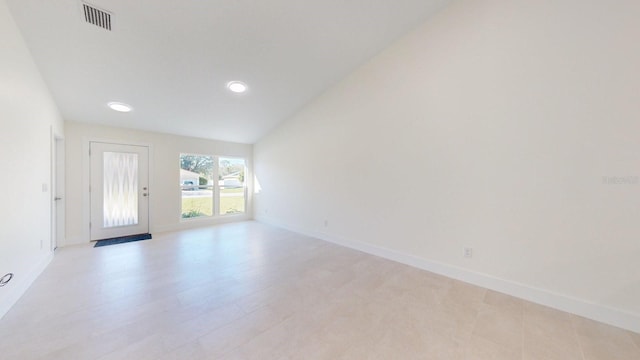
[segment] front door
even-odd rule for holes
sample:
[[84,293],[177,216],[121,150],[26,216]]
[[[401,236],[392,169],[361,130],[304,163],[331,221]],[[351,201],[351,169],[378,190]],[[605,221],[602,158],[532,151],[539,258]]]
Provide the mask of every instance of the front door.
[[148,200],[149,196],[148,185],[148,147],[94,142],[90,142],[90,200],[91,204],[90,227],[90,237],[92,241],[123,236],[148,233]]

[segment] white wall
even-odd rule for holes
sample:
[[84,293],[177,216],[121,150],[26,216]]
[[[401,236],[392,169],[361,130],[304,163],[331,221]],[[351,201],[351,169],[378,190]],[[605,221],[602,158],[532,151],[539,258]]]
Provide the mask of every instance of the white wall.
[[[65,126],[66,160],[66,241],[64,245],[88,243],[88,223],[89,219],[88,182],[89,167],[88,158],[88,142],[94,140],[150,146],[150,233],[177,230],[231,221],[246,220],[252,217],[249,197],[248,212],[242,215],[230,215],[213,218],[201,218],[181,221],[181,199],[179,167],[179,153],[188,153],[237,157],[244,157],[250,170],[252,165],[252,145],[233,143],[134,130],[66,121]],[[249,172],[247,179],[252,179]],[[251,181],[247,186],[251,187]]]
[[[640,1],[507,1],[467,0],[454,3],[345,79],[256,144],[254,148],[255,173],[261,190],[255,198],[255,218],[331,240],[640,332],[640,184],[603,184],[603,177],[640,176],[640,41]],[[462,257],[465,245],[475,249],[472,259]]]
[[51,156],[52,134],[63,135],[63,128],[59,113],[46,86],[4,1],[0,2],[0,163],[2,167],[0,186],[0,276],[10,272],[15,274],[14,279],[5,286],[0,288],[0,318],[5,314],[46,266],[51,258]]

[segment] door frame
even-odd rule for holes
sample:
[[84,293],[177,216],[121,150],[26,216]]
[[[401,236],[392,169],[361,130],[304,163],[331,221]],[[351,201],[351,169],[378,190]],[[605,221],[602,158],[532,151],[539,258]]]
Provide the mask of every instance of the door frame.
[[[91,209],[90,202],[90,171],[91,167],[90,158],[90,143],[95,142],[108,143],[122,145],[143,146],[148,148],[149,152],[148,166],[149,176],[148,180],[150,192],[152,194],[154,187],[154,151],[152,144],[143,142],[120,140],[116,140],[109,138],[83,137],[82,142],[82,205],[82,239],[87,243],[91,243],[90,222],[91,221],[90,214]],[[153,200],[153,196],[149,196],[149,232],[153,232],[153,208],[152,204]]]
[[65,138],[52,130],[51,137],[51,194],[51,232],[50,251],[54,251],[57,247],[65,244],[66,220],[65,177]]

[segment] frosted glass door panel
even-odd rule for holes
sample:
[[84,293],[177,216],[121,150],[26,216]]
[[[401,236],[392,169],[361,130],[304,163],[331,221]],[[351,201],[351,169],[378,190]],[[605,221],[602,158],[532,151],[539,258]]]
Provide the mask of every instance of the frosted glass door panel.
[[90,210],[89,233],[91,241],[131,235],[149,233],[149,199],[150,195],[148,163],[149,159],[149,148],[145,146],[91,142],[89,154],[90,160]]
[[105,228],[134,225],[138,224],[138,154],[134,153],[104,152],[103,183],[104,188],[103,197],[103,225]]

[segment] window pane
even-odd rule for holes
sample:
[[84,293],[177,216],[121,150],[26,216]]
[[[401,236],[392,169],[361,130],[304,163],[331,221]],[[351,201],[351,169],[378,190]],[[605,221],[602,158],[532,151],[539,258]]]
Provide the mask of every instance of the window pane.
[[182,218],[192,218],[213,215],[213,188],[214,184],[213,180],[214,158],[211,156],[187,154],[180,154],[180,184],[182,196]]
[[103,226],[106,228],[133,225],[138,224],[138,154],[131,153],[111,152],[104,152],[103,159]]
[[222,215],[226,214],[245,213],[245,163],[244,159],[230,158],[219,158],[219,177],[218,182],[220,191],[219,212]]

